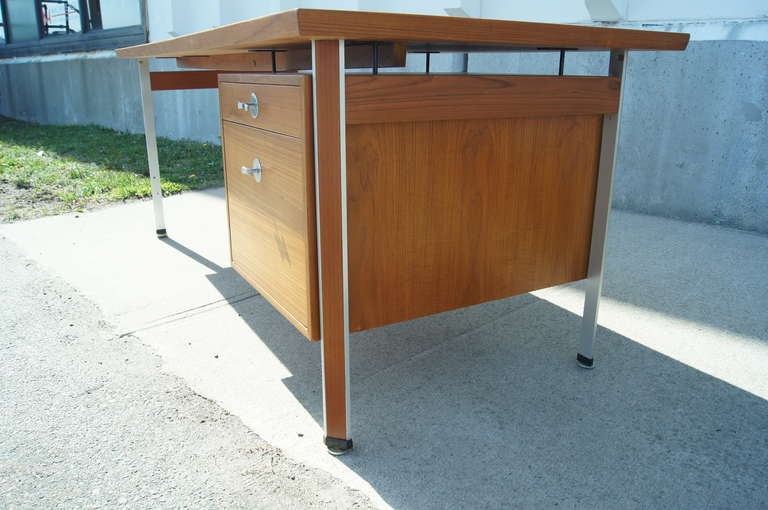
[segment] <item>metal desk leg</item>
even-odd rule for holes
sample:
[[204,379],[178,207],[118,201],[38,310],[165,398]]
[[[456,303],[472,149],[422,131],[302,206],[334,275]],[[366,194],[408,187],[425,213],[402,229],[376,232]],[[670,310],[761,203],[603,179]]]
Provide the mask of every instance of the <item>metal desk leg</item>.
[[343,40],[312,40],[313,74],[316,207],[318,231],[318,248],[323,387],[325,443],[330,453],[339,455],[352,449],[349,413],[350,406],[349,363],[349,332],[346,161],[345,78],[345,45]]
[[599,304],[602,288],[604,254],[612,190],[612,179],[618,140],[619,121],[624,87],[623,75],[626,64],[626,56],[624,51],[611,51],[608,75],[622,79],[618,113],[614,115],[605,115],[603,119],[602,136],[594,211],[592,233],[581,335],[580,346],[577,355],[577,363],[584,368],[594,368],[593,345],[596,329]]
[[138,60],[145,136],[152,195],[157,237],[162,238],[166,237],[166,232],[162,199],[162,192],[160,182],[154,111],[148,61],[147,59]]

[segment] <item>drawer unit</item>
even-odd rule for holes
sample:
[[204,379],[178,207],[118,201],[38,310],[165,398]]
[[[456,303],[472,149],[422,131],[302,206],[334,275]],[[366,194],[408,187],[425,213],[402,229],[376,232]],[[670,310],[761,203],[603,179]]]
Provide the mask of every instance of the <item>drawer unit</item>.
[[[602,112],[616,109],[618,95],[609,78],[601,78],[597,106],[584,100],[567,104],[569,115],[562,116],[522,114],[520,104],[549,105],[553,99],[551,91],[539,90],[538,77],[506,79],[466,76],[434,78],[350,75],[347,79],[347,124],[346,131],[349,327],[354,332],[489,301],[586,277],[599,143]],[[310,339],[319,338],[314,172],[309,75],[240,75],[221,76],[220,80],[232,265]],[[492,112],[477,120],[475,103],[462,104],[462,89],[474,86],[495,92],[484,97]],[[231,105],[253,93],[265,99],[255,116]],[[429,96],[433,108],[414,120],[410,93],[421,103]],[[569,90],[585,86],[585,78],[564,84]],[[259,166],[261,183],[253,174]]]
[[[314,173],[310,124],[307,115],[309,91],[301,79],[297,85],[269,85],[241,83],[221,83],[222,121],[226,189],[232,266],[310,340],[319,339],[319,334],[314,191]],[[282,109],[291,109],[290,117],[301,118],[300,130],[288,125],[281,114],[267,114],[274,103],[266,102],[256,119],[260,128],[251,127],[255,122],[239,123],[227,119],[225,106],[237,94],[259,93],[265,89],[293,89],[285,95],[299,98]],[[235,112],[229,118],[243,120]],[[269,94],[264,97],[279,97]]]

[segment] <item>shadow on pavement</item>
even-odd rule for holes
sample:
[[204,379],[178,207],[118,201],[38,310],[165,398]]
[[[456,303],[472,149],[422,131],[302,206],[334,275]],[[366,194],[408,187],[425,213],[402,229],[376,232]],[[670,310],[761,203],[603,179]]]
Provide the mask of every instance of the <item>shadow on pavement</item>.
[[[599,328],[597,369],[588,372],[577,367],[574,360],[580,317],[529,294],[355,334],[351,338],[352,430],[356,451],[340,458],[395,508],[631,507],[674,508],[758,508],[768,506],[768,402],[604,328]],[[319,353],[260,296],[230,304],[293,375],[283,382],[320,425],[323,417]],[[209,276],[214,285],[231,279],[231,269]],[[196,257],[177,242],[166,241],[183,253]]]
[[606,261],[604,296],[640,307],[768,342],[768,237],[736,230],[614,211],[611,221]]

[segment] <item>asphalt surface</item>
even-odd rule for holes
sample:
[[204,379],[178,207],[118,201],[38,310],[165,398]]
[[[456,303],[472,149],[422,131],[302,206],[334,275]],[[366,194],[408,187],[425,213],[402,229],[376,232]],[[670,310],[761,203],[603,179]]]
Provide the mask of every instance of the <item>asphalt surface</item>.
[[270,508],[371,508],[370,500],[326,472],[296,463],[245,427],[240,420],[211,401],[194,393],[180,378],[163,373],[160,359],[134,337],[119,337],[95,305],[58,277],[46,273],[5,238],[0,236],[0,396],[0,508]]
[[767,509],[768,502],[768,237],[725,228],[613,211],[606,253],[605,279],[595,346],[596,368],[585,372],[574,363],[584,291],[578,282],[354,334],[350,340],[351,423],[356,450],[339,458],[329,456],[322,444],[321,344],[308,341],[230,268],[223,189],[184,193],[165,200],[170,237],[160,242],[154,234],[151,203],[142,202],[0,226],[0,232],[31,260],[25,260],[0,240],[0,367],[0,507],[117,507],[123,499],[128,507],[344,507],[373,505],[400,509],[581,508]]

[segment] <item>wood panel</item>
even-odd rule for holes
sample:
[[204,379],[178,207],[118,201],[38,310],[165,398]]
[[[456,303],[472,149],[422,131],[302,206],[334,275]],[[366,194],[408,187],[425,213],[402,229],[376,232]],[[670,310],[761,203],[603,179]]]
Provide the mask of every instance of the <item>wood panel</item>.
[[347,419],[346,386],[346,352],[345,343],[347,334],[345,321],[342,234],[341,143],[340,76],[339,41],[316,41],[315,104],[317,176],[316,186],[318,198],[320,266],[322,301],[321,313],[323,326],[322,330],[326,436],[339,439],[349,439]]
[[682,50],[688,45],[688,34],[573,25],[565,25],[499,20],[352,11],[298,9],[269,15],[167,40],[150,43],[116,50],[119,58],[176,57],[228,54],[262,48],[290,49],[300,47],[308,48],[312,40],[325,39],[342,39],[350,41],[379,41],[423,44],[425,42],[464,44],[469,49],[472,44],[505,46],[517,48],[622,49],[651,50]]
[[583,49],[627,49],[680,50],[685,49],[689,38],[688,34],[585,26],[443,16],[309,9],[299,9],[297,13],[300,34],[311,39],[323,37],[351,40],[371,40],[417,42],[454,42],[484,44],[495,44],[525,47],[574,48]]
[[307,167],[306,182],[304,197],[307,209],[307,244],[308,248],[307,269],[309,277],[309,291],[306,298],[307,306],[310,312],[311,334],[306,337],[310,340],[315,341],[321,340],[321,332],[319,282],[318,242],[315,171],[313,103],[313,89],[310,75],[299,75],[301,79],[302,102],[301,109],[304,114],[304,156]]
[[150,76],[151,90],[155,91],[172,90],[201,89],[213,89],[218,87],[218,72],[214,71],[170,71],[168,72],[151,72]]
[[[211,69],[227,71],[272,72],[272,56],[270,52],[249,52],[240,53],[213,55],[204,55],[181,57],[176,59],[177,66],[181,68],[204,69]],[[303,68],[299,67],[292,68],[287,62],[287,52],[280,52],[275,55],[275,63],[278,72],[291,71]],[[295,52],[300,52],[302,62],[306,61],[307,50],[303,48],[290,51]]]
[[[272,57],[271,52],[250,52],[219,55],[182,57],[175,60],[180,68],[210,69],[236,71],[249,71],[272,72]],[[275,68],[280,72],[312,69],[311,48],[298,48],[275,53]],[[405,46],[401,44],[383,43],[379,46],[379,67],[405,67]],[[345,68],[366,68],[372,66],[372,51],[370,45],[354,45],[346,47]]]
[[202,56],[233,53],[232,49],[244,52],[251,48],[279,46],[283,48],[303,42],[298,31],[298,10],[293,10],[242,21],[211,29],[169,39],[118,49],[116,51],[118,58],[180,57],[185,56]]
[[587,268],[602,116],[583,116],[391,123],[347,126],[350,318],[350,330],[357,331],[484,302],[584,278]]
[[386,122],[468,119],[604,114],[618,112],[620,82],[617,78],[600,77],[456,75],[350,75],[346,77],[347,89],[347,124],[360,124]]
[[289,73],[225,73],[223,72],[219,74],[219,80],[220,84],[227,83],[243,83],[267,85],[282,85],[298,87],[306,87],[311,88],[311,77],[305,74]]
[[[274,85],[260,85],[237,83],[220,83],[220,110],[222,119],[231,121],[299,138],[305,134],[305,114],[299,108],[302,101],[302,90],[298,87]],[[259,99],[260,109],[258,116],[254,118],[249,112],[237,108],[237,102],[251,102],[250,93],[255,93]]]
[[[319,324],[317,320],[317,286],[314,253],[316,249],[313,232],[315,225],[314,204],[308,204],[307,195],[312,185],[311,163],[303,141],[290,137],[240,125],[226,121],[222,123],[232,259],[232,266],[309,339],[319,339]],[[240,173],[241,166],[251,167],[254,158],[259,158],[263,169],[263,179],[259,184],[253,177]]]

